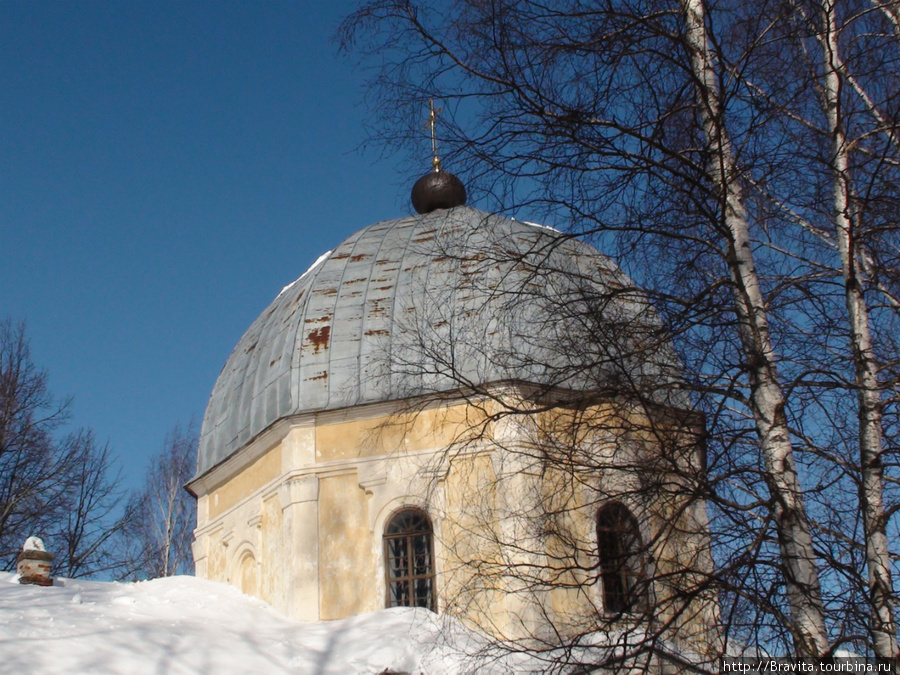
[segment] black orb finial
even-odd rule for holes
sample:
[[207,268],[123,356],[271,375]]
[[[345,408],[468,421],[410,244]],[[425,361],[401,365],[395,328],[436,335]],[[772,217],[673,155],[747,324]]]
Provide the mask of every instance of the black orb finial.
[[466,204],[466,191],[460,179],[451,173],[440,170],[428,172],[417,181],[412,188],[411,198],[413,206],[419,214],[426,214],[438,209],[447,209]]
[[463,185],[459,178],[448,172],[442,171],[440,158],[437,153],[437,143],[435,129],[435,121],[442,108],[434,109],[433,99],[429,99],[429,119],[424,128],[430,127],[431,133],[433,160],[432,158],[433,171],[423,176],[414,184],[411,195],[412,204],[416,211],[421,214],[429,213],[437,209],[447,209],[466,204],[466,193]]

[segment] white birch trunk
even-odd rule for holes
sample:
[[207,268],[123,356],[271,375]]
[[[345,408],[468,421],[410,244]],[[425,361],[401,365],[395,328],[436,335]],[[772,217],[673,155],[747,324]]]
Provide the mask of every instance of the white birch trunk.
[[177,463],[178,459],[174,448],[167,458],[167,462],[160,466],[159,476],[161,493],[158,497],[159,501],[159,514],[162,525],[161,530],[161,549],[160,560],[162,564],[162,576],[164,577],[176,574],[177,564],[173,562],[173,548],[175,532],[176,508],[176,503],[180,487],[177,482]]
[[872,0],[872,4],[881,9],[887,19],[889,20],[893,27],[895,35],[900,39],[900,3],[896,0]]
[[722,201],[729,248],[728,268],[735,288],[735,311],[740,325],[742,346],[746,357],[751,389],[750,400],[765,466],[768,486],[772,497],[776,529],[779,542],[795,647],[799,654],[815,657],[827,654],[829,650],[816,562],[784,410],[784,395],[778,379],[768,326],[765,301],[755,267],[746,213],[737,179],[736,165],[724,125],[715,68],[710,54],[705,23],[705,11],[702,0],[680,0],[686,21],[686,37],[691,56],[699,109],[708,146],[712,155],[710,175]]
[[845,295],[851,332],[851,344],[858,395],[859,441],[861,476],[860,498],[864,529],[875,653],[877,657],[896,660],[900,658],[892,600],[893,592],[883,499],[882,438],[882,410],[877,364],[873,350],[868,311],[863,291],[853,231],[854,220],[851,212],[850,191],[849,148],[843,125],[841,105],[842,80],[835,9],[833,0],[823,2],[824,20],[824,35],[820,36],[823,48],[825,72],[824,94],[828,127],[832,140],[832,169],[834,184],[834,206],[835,234],[840,254]]

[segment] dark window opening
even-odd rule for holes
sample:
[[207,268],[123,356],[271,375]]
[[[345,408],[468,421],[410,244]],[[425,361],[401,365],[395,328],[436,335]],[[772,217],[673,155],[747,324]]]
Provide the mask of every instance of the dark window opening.
[[642,546],[637,520],[622,504],[613,503],[602,508],[599,513],[597,523],[598,546],[604,613],[609,616],[625,613],[644,611],[646,607],[646,586],[643,579],[642,566]]
[[388,523],[384,536],[384,552],[386,569],[387,607],[423,607],[436,612],[434,586],[434,571],[432,537],[432,528],[426,515],[421,511],[413,509],[406,509],[395,514]]

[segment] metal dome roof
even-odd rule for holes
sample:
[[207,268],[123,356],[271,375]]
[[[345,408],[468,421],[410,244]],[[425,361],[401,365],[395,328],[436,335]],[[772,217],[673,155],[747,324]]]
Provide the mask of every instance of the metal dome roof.
[[218,377],[204,417],[198,457],[198,476],[217,465],[280,419],[300,413],[329,410],[502,381],[523,381],[572,388],[608,387],[622,369],[656,373],[675,364],[668,349],[661,360],[642,354],[639,364],[627,364],[622,345],[649,341],[634,326],[659,326],[655,314],[624,273],[594,248],[551,229],[461,207],[376,223],[353,234],[280,293],[242,337]]

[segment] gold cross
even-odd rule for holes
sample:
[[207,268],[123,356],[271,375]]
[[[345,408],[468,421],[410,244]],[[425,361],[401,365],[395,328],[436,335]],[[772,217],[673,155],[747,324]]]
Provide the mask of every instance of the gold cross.
[[423,127],[423,129],[430,127],[432,144],[433,159],[432,161],[434,169],[436,172],[440,171],[440,160],[437,153],[437,144],[435,128],[435,123],[437,115],[441,113],[442,109],[441,107],[435,109],[433,99],[429,99],[429,108],[430,110],[429,119]]

